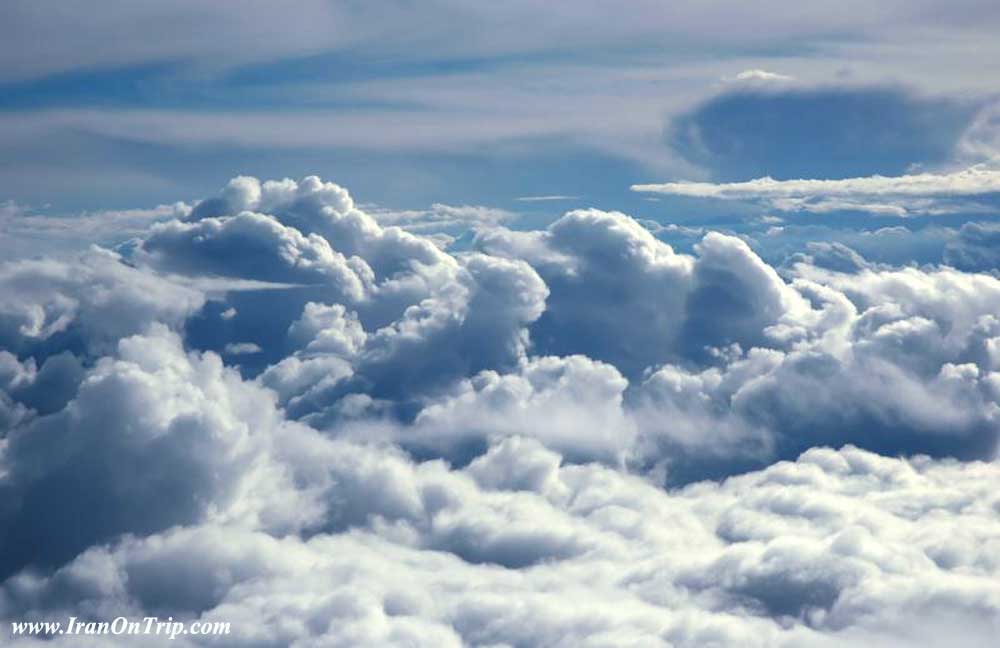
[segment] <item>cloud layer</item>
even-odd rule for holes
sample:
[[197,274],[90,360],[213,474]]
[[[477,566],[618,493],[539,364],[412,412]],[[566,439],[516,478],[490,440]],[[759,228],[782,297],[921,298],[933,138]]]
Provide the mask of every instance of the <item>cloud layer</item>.
[[878,175],[834,180],[801,179],[777,180],[770,177],[731,183],[681,182],[633,185],[632,190],[638,192],[704,198],[760,202],[776,210],[821,213],[837,211],[857,211],[896,216],[960,212],[964,210],[976,211],[982,208],[973,203],[971,207],[961,204],[961,199],[993,197],[1000,193],[1000,171],[991,165],[979,164],[953,173],[925,173],[888,177]]
[[[9,261],[0,266],[0,610],[4,620],[162,616],[231,622],[234,633],[210,645],[589,646],[718,646],[952,645],[989,646],[1000,621],[996,456],[1000,424],[1000,279],[970,270],[995,267],[990,226],[969,224],[950,245],[951,266],[895,267],[871,263],[841,243],[814,244],[775,268],[738,235],[699,231],[689,253],[676,250],[626,213],[572,210],[542,229],[508,229],[508,214],[441,206],[416,215],[362,209],[341,186],[311,176],[298,181],[236,177],[217,195],[159,219],[113,251],[96,247],[75,259]],[[900,191],[900,180],[880,178],[819,187],[835,191]],[[711,191],[813,191],[773,182]],[[915,192],[951,177],[937,175],[910,182]],[[44,645],[79,645],[57,636]],[[186,636],[172,645],[202,645]]]

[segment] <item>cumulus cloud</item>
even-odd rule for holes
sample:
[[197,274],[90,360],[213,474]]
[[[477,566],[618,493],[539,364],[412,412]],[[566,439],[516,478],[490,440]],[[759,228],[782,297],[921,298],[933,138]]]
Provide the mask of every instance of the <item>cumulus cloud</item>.
[[242,211],[239,215],[226,219],[207,218],[194,223],[184,223],[177,220],[153,227],[134,255],[135,261],[169,272],[198,275],[230,276],[276,282],[330,285],[342,293],[344,299],[360,300],[364,290],[363,279],[343,256],[333,251],[325,240],[317,235],[305,236],[295,229],[286,227],[269,216]]
[[679,254],[631,218],[621,213],[580,210],[569,213],[542,232],[525,233],[495,230],[479,234],[476,245],[487,252],[523,258],[534,265],[551,290],[544,313],[530,329],[538,351],[563,355],[579,353],[614,364],[631,377],[666,360],[702,355],[708,347],[758,343],[764,329],[790,312],[806,308],[802,297],[792,290],[738,238],[717,233],[707,234],[696,248],[696,256]]
[[126,265],[116,253],[94,247],[71,262],[42,259],[22,260],[0,265],[0,343],[6,349],[21,352],[35,351],[44,357],[48,352],[84,347],[93,352],[101,353],[121,337],[141,332],[152,323],[160,322],[177,328],[205,302],[202,291]]
[[588,210],[572,211],[542,232],[525,233],[496,230],[481,233],[477,239],[477,246],[488,253],[522,258],[535,267],[551,291],[544,312],[532,331],[535,346],[541,353],[563,355],[582,353],[599,360],[610,361],[630,374],[662,359],[670,352],[670,338],[678,333],[683,317],[684,286],[690,281],[693,259],[678,254],[624,214]]
[[[96,248],[74,260],[12,260],[0,266],[0,611],[3,620],[163,616],[230,622],[234,633],[212,645],[620,645],[879,646],[952,645],[957,627],[967,645],[990,645],[1000,615],[996,464],[1000,407],[1000,278],[966,271],[991,263],[989,223],[968,224],[949,241],[950,266],[901,267],[872,262],[838,241],[812,242],[774,268],[738,235],[685,227],[691,251],[681,253],[655,236],[678,228],[650,228],[623,213],[576,209],[539,231],[482,224],[461,252],[363,210],[341,186],[312,177],[270,182],[242,176],[175,218],[152,224],[116,253]],[[51,637],[45,645],[76,645],[73,637]],[[189,635],[175,645],[203,645]]]
[[844,245],[816,243],[807,247],[808,253],[792,260],[783,278],[738,238],[708,232],[690,255],[676,253],[624,215],[591,211],[571,213],[542,232],[484,231],[476,241],[487,252],[523,257],[535,265],[551,291],[544,314],[529,328],[537,350],[565,355],[579,352],[615,365],[631,382],[627,395],[630,424],[639,430],[629,459],[670,482],[684,482],[710,474],[724,475],[768,463],[776,457],[793,457],[810,446],[848,442],[886,453],[919,451],[937,455],[992,458],[997,444],[996,366],[992,354],[998,285],[995,278],[948,270],[894,270],[870,264]]
[[[374,273],[375,279],[382,280],[397,273],[411,270],[411,263],[430,265],[446,261],[446,256],[429,240],[406,233],[397,227],[381,227],[377,220],[357,207],[346,189],[331,182],[324,182],[316,176],[309,176],[298,182],[289,179],[261,182],[255,178],[242,176],[232,179],[218,197],[203,201],[195,206],[190,217],[193,225],[208,230],[209,238],[224,240],[226,236],[263,235],[256,230],[267,230],[267,237],[282,240],[276,255],[286,260],[289,255],[288,246],[327,245],[333,253]],[[243,232],[243,227],[254,230],[252,234]],[[289,243],[283,237],[293,237]]]
[[244,382],[215,355],[186,355],[179,337],[161,325],[154,325],[149,334],[121,339],[116,356],[104,358],[83,377],[76,395],[63,409],[10,431],[2,458],[5,500],[2,568],[5,575],[25,565],[51,566],[67,559],[92,544],[126,532],[147,533],[209,517],[288,526],[307,510],[288,488],[291,472],[275,464],[268,446],[285,436],[284,443],[294,444],[294,427],[275,435],[275,428],[285,426],[269,393]]
[[[369,333],[355,315],[336,305],[307,304],[303,316],[289,327],[289,337],[300,350],[264,372],[261,377],[265,384],[277,380],[287,399],[295,400],[297,416],[309,416],[316,422],[342,411],[339,400],[348,395],[363,398],[404,402],[446,389],[454,381],[486,368],[511,368],[526,356],[529,340],[526,327],[542,313],[548,290],[536,273],[525,262],[473,254],[461,257],[459,271],[454,280],[441,286],[439,294],[410,305],[397,321]],[[333,374],[315,373],[316,368],[334,365],[345,367]]]
[[[356,488],[379,514],[352,532],[280,537],[246,528],[205,524],[93,547],[48,577],[27,572],[8,582],[3,599],[7,610],[47,615],[85,608],[91,616],[117,609],[134,616],[154,612],[179,618],[229,621],[234,629],[223,645],[303,642],[396,645],[617,645],[625,642],[664,645],[826,646],[857,642],[876,646],[947,645],[959,623],[965,644],[987,646],[998,614],[997,567],[990,548],[998,531],[990,483],[996,466],[885,458],[855,449],[822,449],[727,482],[665,492],[614,470],[592,466],[561,466],[557,455],[532,443],[511,438],[462,471],[449,471],[436,463],[416,465],[359,448],[345,452],[342,489]],[[199,645],[196,638],[184,637],[178,645]]]
[[[313,176],[298,182],[289,179],[263,182],[251,177],[235,177],[218,196],[196,204],[188,217],[155,225],[135,242],[128,259],[140,266],[197,277],[210,275],[245,281],[281,282],[286,290],[230,292],[190,327],[194,343],[204,349],[222,350],[226,344],[253,343],[264,351],[244,368],[257,372],[282,359],[289,350],[274,340],[282,338],[308,302],[348,305],[365,329],[373,334],[372,345],[413,338],[417,320],[429,324],[434,318],[419,314],[415,307],[439,311],[438,323],[443,324],[464,300],[486,295],[477,285],[478,268],[484,281],[491,277],[483,261],[463,261],[444,252],[435,240],[408,232],[397,225],[382,226],[376,218],[357,207],[346,189]],[[413,330],[402,336],[390,334],[390,329],[403,325]],[[510,340],[498,340],[498,344],[510,345]]]
[[959,228],[957,236],[946,244],[943,255],[943,262],[962,270],[973,271],[988,269],[993,271],[1000,267],[1000,224],[987,222],[985,223],[969,222],[964,224]]
[[[750,244],[756,253],[782,273],[802,255],[809,256],[816,265],[832,264],[841,269],[853,266],[871,265],[885,268],[912,265],[928,268],[942,264],[953,265],[946,257],[946,249],[959,239],[961,227],[970,221],[989,226],[989,215],[974,216],[975,220],[969,221],[961,215],[907,219],[843,213],[835,215],[801,218],[769,216],[751,220],[743,220],[730,226],[736,233]],[[689,250],[705,233],[687,229],[659,227],[653,230],[657,236],[681,249]],[[961,267],[966,272],[992,272],[996,265],[989,262],[988,255],[980,255],[978,265],[967,264]],[[856,254],[860,258],[848,259]]]
[[623,395],[628,383],[614,367],[578,355],[564,358],[546,357],[527,360],[515,373],[503,374],[490,370],[461,382],[451,394],[429,405],[417,416],[414,427],[401,441],[423,446],[430,445],[437,453],[447,455],[450,448],[468,448],[469,444],[487,446],[491,441],[523,435],[542,440],[545,446],[556,450],[567,459],[578,461],[601,461],[614,465],[623,465],[636,435],[635,425],[623,409]]
[[719,355],[721,365],[693,372],[677,364],[666,364],[645,380],[639,401],[645,401],[648,441],[666,444],[676,452],[652,451],[652,457],[698,454],[709,464],[696,470],[709,470],[720,448],[742,448],[723,457],[721,471],[733,470],[732,460],[754,463],[754,456],[794,455],[811,445],[850,442],[888,454],[913,451],[969,457],[993,458],[997,447],[997,365],[993,350],[997,331],[994,311],[1000,285],[990,276],[965,274],[946,268],[931,273],[910,269],[896,271],[848,267],[835,271],[800,262],[793,285],[814,307],[767,329],[771,343],[748,351],[734,347]]

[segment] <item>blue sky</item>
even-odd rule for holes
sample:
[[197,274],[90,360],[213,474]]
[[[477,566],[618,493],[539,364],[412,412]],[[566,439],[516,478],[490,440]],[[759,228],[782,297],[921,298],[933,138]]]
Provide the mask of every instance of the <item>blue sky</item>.
[[[58,4],[12,2],[7,4],[0,58],[0,140],[9,154],[0,171],[4,199],[65,213],[87,209],[150,207],[158,203],[203,197],[240,172],[267,178],[318,173],[352,187],[359,199],[399,208],[421,208],[434,202],[481,203],[511,208],[519,195],[575,195],[582,204],[635,209],[642,204],[626,191],[629,184],[684,179],[749,179],[758,175],[824,177],[901,173],[914,164],[934,169],[954,162],[959,139],[996,90],[995,11],[989,2],[961,2],[942,12],[937,3],[880,3],[880,7],[802,8],[795,12],[747,10],[739,3],[720,3],[711,10],[685,4],[635,3],[624,15],[604,3],[545,7],[522,1],[494,8],[445,2],[426,3],[420,10],[400,2],[379,10],[350,3],[306,2],[294,12],[278,12],[265,3],[245,3],[236,19],[228,8],[189,3],[125,3],[87,18]],[[688,131],[693,124],[743,150],[753,164],[695,150]],[[739,78],[747,70],[762,70],[778,76]],[[757,151],[748,137],[761,137],[769,149]]]

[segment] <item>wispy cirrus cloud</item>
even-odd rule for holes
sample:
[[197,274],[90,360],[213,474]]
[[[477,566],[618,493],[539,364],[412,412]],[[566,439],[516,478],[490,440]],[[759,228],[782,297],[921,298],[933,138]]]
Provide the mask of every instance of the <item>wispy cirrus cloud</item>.
[[[857,211],[899,216],[945,213],[952,211],[975,211],[984,207],[974,201],[1000,193],[1000,170],[988,164],[979,164],[951,173],[925,173],[897,176],[874,176],[839,179],[809,179],[777,180],[767,176],[743,182],[720,183],[683,181],[657,184],[637,184],[630,188],[637,192],[722,200],[760,202],[777,210],[822,213],[838,211]],[[973,199],[960,203],[959,199]]]
[[562,201],[579,199],[581,196],[571,195],[566,195],[554,194],[552,195],[524,196],[514,199],[519,202],[541,202]]
[[0,251],[7,259],[37,254],[42,247],[50,255],[62,252],[76,252],[92,243],[113,245],[144,232],[155,222],[185,217],[190,211],[190,206],[182,202],[145,209],[89,211],[70,215],[50,215],[28,206],[8,201],[0,204]]
[[478,226],[493,226],[512,221],[519,217],[516,213],[499,208],[475,205],[451,205],[435,203],[428,209],[402,210],[394,210],[372,205],[363,205],[374,218],[383,226],[397,226],[412,232],[442,233],[457,229],[467,229]]

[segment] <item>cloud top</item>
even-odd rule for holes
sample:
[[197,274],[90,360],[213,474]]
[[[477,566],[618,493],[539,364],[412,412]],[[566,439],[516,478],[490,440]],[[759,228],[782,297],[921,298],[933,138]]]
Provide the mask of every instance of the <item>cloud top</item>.
[[[298,181],[234,177],[216,196],[155,219],[114,252],[97,247],[75,258],[6,261],[0,267],[0,610],[3,621],[159,616],[231,622],[224,645],[365,645],[438,646],[554,645],[945,646],[958,627],[969,645],[990,645],[1000,613],[996,480],[1000,411],[1000,278],[938,265],[898,267],[871,262],[844,244],[816,241],[774,266],[745,237],[709,229],[683,229],[695,242],[684,252],[656,236],[682,229],[647,226],[622,212],[580,208],[538,229],[510,229],[507,214],[438,205],[418,214],[388,214],[361,206],[339,185],[311,175]],[[990,264],[991,227],[966,225],[948,249],[957,266]],[[831,186],[810,181],[778,188],[770,181],[745,184],[780,197]],[[468,230],[457,236],[411,227],[427,219]],[[910,192],[930,192],[943,174],[904,182]],[[877,178],[860,184],[874,195],[898,179]],[[55,636],[46,645],[75,645],[75,637]],[[987,182],[978,168],[959,182]],[[35,646],[43,639],[18,638],[13,645]],[[208,645],[191,635],[176,645]]]

